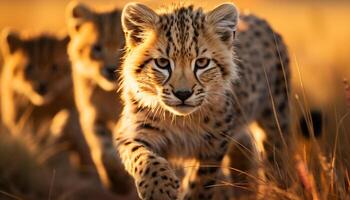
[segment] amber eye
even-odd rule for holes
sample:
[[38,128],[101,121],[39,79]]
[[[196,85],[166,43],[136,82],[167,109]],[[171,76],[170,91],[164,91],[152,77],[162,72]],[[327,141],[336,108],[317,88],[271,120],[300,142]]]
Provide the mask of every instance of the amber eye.
[[92,50],[96,53],[101,53],[102,51],[102,47],[100,46],[102,45],[96,44],[92,46]]
[[103,49],[103,47],[101,45],[97,44],[96,44],[91,47],[92,57],[96,59],[100,59],[102,55]]
[[170,61],[168,59],[162,58],[157,58],[159,59],[155,59],[155,63],[159,68],[164,69],[169,69],[170,67]]
[[195,63],[195,67],[198,69],[202,69],[206,68],[209,64],[210,63],[210,59],[206,58],[198,58]]

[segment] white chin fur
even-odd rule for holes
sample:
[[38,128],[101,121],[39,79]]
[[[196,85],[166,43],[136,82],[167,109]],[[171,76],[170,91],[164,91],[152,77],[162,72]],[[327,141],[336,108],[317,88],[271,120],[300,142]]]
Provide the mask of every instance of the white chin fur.
[[44,97],[43,99],[43,97],[36,94],[31,94],[30,97],[31,102],[35,105],[38,106],[40,106],[46,103],[47,101],[47,99],[46,101]]
[[186,116],[192,113],[196,110],[196,107],[173,107],[165,105],[164,105],[166,109],[167,110],[172,113],[178,116]]

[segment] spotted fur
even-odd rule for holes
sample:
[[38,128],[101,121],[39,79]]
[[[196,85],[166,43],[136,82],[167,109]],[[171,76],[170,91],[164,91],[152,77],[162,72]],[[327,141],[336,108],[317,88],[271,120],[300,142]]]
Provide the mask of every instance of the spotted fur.
[[[267,139],[265,145],[269,159],[274,160],[273,154],[283,147],[283,141],[280,132],[287,133],[289,118],[286,83],[289,83],[288,59],[285,46],[278,34],[274,33],[265,21],[250,15],[244,15],[239,18],[237,8],[232,4],[223,4],[208,12],[204,12],[201,8],[177,6],[156,12],[144,5],[132,3],[123,9],[122,22],[126,37],[127,50],[122,71],[122,92],[124,103],[123,114],[119,125],[115,130],[119,153],[126,169],[134,178],[141,199],[224,199],[215,195],[213,188],[219,178],[221,171],[220,165],[230,143],[230,139],[243,130],[251,121],[256,121],[267,131]],[[194,163],[182,182],[182,188],[169,161],[176,159],[195,159]]]

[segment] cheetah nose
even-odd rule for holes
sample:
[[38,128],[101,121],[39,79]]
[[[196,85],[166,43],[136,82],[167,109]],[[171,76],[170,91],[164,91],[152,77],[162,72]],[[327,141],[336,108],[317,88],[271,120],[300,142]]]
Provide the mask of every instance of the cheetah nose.
[[116,74],[115,70],[116,71],[115,67],[111,66],[105,66],[107,67],[103,67],[102,72],[103,76],[107,78],[108,80],[112,81],[116,80],[116,76],[115,72]]
[[177,91],[173,91],[173,94],[179,99],[184,102],[184,101],[190,97],[193,93],[192,91],[188,90],[181,90]]
[[47,92],[47,88],[45,83],[41,83],[37,85],[35,89],[38,93],[38,94],[43,95],[45,95]]

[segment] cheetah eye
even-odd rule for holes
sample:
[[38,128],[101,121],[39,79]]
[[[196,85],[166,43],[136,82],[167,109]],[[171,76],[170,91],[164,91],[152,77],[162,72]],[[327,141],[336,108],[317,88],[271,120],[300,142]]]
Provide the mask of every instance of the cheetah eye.
[[96,53],[100,53],[102,50],[102,49],[101,45],[96,44],[92,46],[92,50]]
[[157,58],[159,59],[155,59],[155,63],[157,66],[158,67],[162,69],[169,69],[170,67],[170,61],[168,59],[162,58]]
[[91,53],[93,58],[96,59],[100,59],[102,55],[103,49],[104,48],[100,45],[98,44],[96,44],[92,46],[91,49]]
[[210,63],[210,59],[206,58],[198,58],[195,62],[195,67],[198,69],[202,69],[206,68],[209,64]]

